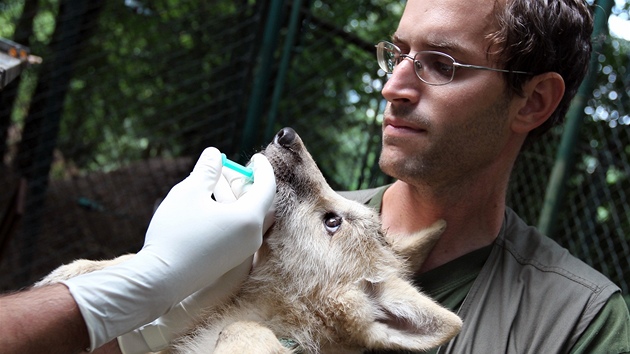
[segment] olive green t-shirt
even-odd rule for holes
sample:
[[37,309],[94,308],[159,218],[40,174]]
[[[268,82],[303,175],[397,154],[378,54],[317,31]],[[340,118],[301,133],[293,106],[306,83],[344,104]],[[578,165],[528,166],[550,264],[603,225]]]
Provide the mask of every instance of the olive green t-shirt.
[[[490,253],[492,246],[488,246],[463,256],[439,267],[415,277],[414,281],[424,293],[430,296],[447,308],[455,312],[459,309]],[[570,353],[630,353],[630,329],[628,309],[621,294],[617,292],[611,296],[607,303],[585,331]],[[437,353],[437,348],[428,353]]]

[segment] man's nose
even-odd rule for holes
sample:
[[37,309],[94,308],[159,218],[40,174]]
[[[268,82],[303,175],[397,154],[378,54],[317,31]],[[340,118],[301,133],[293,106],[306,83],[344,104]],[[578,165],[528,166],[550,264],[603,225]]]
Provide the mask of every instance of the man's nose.
[[388,102],[399,103],[405,102],[414,103],[419,99],[419,95],[422,83],[416,75],[414,68],[414,64],[412,60],[404,58],[395,68],[382,89],[382,95]]

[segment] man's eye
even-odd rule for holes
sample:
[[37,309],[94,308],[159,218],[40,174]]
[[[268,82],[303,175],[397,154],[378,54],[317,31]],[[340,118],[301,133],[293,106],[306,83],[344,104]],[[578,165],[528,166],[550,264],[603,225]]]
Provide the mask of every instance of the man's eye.
[[431,60],[431,64],[430,68],[434,74],[437,74],[449,77],[452,75],[453,70],[453,66],[451,62],[440,59],[436,59],[432,61]]
[[453,65],[450,63],[443,63],[439,62],[441,63],[436,63],[436,66],[442,75],[449,77],[452,75],[453,69]]

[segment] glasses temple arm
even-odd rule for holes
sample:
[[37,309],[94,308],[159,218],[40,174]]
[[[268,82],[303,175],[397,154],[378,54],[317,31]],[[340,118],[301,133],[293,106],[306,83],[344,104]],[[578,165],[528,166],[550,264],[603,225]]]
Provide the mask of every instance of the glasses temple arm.
[[487,67],[467,64],[462,64],[454,61],[453,65],[457,67],[468,68],[478,69],[485,70],[501,72],[507,73],[524,74],[529,75],[533,75],[533,73],[529,72],[510,70],[494,68]]

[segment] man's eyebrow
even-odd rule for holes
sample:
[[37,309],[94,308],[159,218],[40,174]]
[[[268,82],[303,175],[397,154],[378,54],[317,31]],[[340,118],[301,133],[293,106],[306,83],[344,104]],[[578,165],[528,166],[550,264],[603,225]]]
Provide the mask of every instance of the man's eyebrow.
[[[422,44],[423,50],[434,50],[443,51],[454,54],[465,54],[470,52],[465,47],[455,41],[447,40],[449,39],[439,36],[430,36],[424,39]],[[415,41],[411,40],[406,40],[396,33],[391,35],[391,39],[392,43],[403,43],[412,46]]]
[[391,35],[390,40],[393,43],[407,43],[407,41],[403,39],[396,33],[395,33]]

